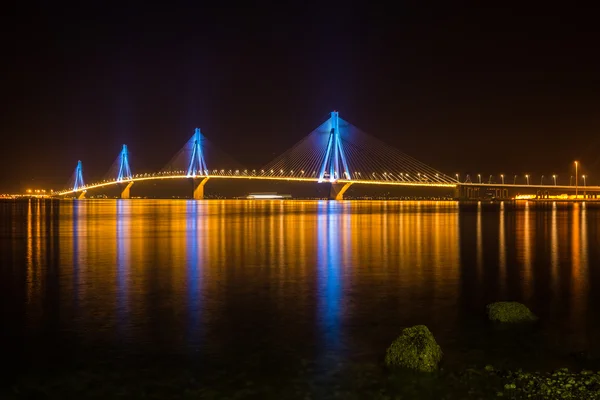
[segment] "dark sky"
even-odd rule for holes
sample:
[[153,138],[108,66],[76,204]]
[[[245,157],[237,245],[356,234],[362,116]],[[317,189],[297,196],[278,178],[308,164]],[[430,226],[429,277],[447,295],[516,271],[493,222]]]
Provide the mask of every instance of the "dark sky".
[[430,2],[389,2],[388,6],[294,2],[264,3],[241,8],[225,2],[165,2],[160,6],[141,4],[110,6],[99,1],[69,6],[31,1],[3,11],[2,97],[0,161],[0,192],[19,190],[36,184],[56,188],[66,185],[78,159],[83,160],[87,180],[105,175],[123,143],[129,144],[133,171],[159,170],[182,147],[198,125],[212,142],[250,168],[263,165],[322,123],[332,109],[362,130],[449,174],[569,174],[573,160],[579,159],[592,182],[600,183],[600,60],[598,54],[597,14],[594,10],[558,8],[484,7],[433,6]]

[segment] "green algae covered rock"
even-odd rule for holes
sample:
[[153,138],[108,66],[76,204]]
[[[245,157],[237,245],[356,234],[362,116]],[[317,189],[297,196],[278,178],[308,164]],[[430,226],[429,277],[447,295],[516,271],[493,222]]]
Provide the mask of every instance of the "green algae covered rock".
[[496,302],[488,305],[487,308],[488,315],[490,320],[506,323],[513,323],[533,321],[537,320],[537,317],[523,304],[516,302]]
[[442,352],[433,335],[427,327],[423,325],[419,325],[403,329],[399,337],[395,339],[387,350],[385,358],[386,365],[391,366],[398,366],[424,372],[428,372],[435,371],[439,362],[442,357]]

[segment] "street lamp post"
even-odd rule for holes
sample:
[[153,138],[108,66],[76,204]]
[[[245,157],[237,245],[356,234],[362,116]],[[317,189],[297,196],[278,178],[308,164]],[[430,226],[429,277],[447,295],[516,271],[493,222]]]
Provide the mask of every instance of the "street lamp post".
[[582,175],[583,180],[584,184],[584,193],[583,197],[585,200],[586,196],[586,189],[585,191],[586,183],[586,175]]
[[526,176],[525,174],[527,185],[529,185],[529,175],[527,174]]
[[513,185],[517,185],[516,184],[517,175],[514,175]]
[[555,187],[557,185],[556,180],[556,175],[553,175],[554,185]]
[[578,197],[578,163],[579,162],[575,161],[575,195],[575,199],[579,198]]
[[543,183],[544,175],[542,175],[541,178],[540,184],[542,187]]
[[459,174],[458,173],[454,175],[456,175],[456,178],[457,182],[461,182],[459,180]]
[[501,174],[502,185],[503,183],[503,186],[505,182],[504,179],[504,174]]
[[481,174],[478,174],[478,178],[480,185],[482,183],[481,178]]

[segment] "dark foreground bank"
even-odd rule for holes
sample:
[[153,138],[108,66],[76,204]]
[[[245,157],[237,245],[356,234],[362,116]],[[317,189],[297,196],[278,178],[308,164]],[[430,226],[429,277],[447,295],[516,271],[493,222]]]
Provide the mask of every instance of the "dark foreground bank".
[[574,372],[564,369],[552,372],[534,373],[519,371],[496,370],[490,365],[454,370],[442,368],[434,373],[419,373],[411,371],[386,368],[383,364],[359,363],[339,366],[333,371],[325,371],[306,362],[276,370],[269,368],[257,369],[242,360],[239,365],[210,372],[199,366],[182,367],[165,362],[160,366],[144,364],[108,364],[86,369],[54,370],[47,368],[4,383],[0,399],[64,399],[68,398],[87,399],[491,399],[495,398],[518,399],[600,399],[600,371],[585,370]]

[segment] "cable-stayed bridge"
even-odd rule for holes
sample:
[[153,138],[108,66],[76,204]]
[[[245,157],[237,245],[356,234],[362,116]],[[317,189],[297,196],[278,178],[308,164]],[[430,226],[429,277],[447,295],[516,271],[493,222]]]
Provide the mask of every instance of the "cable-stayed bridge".
[[[508,198],[508,188],[519,188],[536,189],[539,196],[544,197],[554,190],[578,190],[572,186],[540,185],[503,184],[460,182],[454,177],[445,174],[363,132],[339,116],[335,110],[327,120],[284,153],[259,169],[247,169],[214,146],[197,128],[191,138],[162,170],[150,173],[133,174],[130,166],[128,149],[125,144],[103,181],[84,184],[82,162],[78,161],[68,189],[54,193],[58,196],[69,196],[83,198],[89,190],[118,185],[121,189],[121,198],[130,198],[130,191],[134,182],[185,179],[194,181],[193,199],[203,199],[205,185],[211,179],[235,179],[310,182],[330,185],[329,199],[342,200],[345,192],[352,185],[385,185],[421,187],[455,188],[455,198],[479,198],[482,193],[492,191],[495,198]],[[600,193],[600,187],[585,186],[585,195]]]

